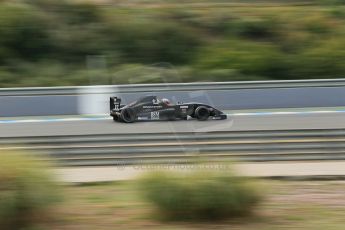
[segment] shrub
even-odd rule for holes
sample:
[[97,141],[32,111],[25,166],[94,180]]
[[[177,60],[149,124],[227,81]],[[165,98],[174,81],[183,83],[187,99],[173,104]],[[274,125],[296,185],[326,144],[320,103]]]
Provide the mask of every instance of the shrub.
[[340,39],[329,39],[329,40],[316,43],[314,47],[306,49],[293,59],[294,65],[293,71],[292,71],[296,78],[307,78],[305,79],[322,78],[326,79],[329,78],[339,78],[344,77],[345,73],[345,65],[343,60],[345,60],[345,51],[344,53],[345,43]]
[[3,4],[0,8],[0,50],[5,48],[6,52],[4,56],[0,58],[18,57],[28,60],[35,60],[43,56],[53,48],[53,45],[50,39],[47,28],[46,19],[41,13],[32,7],[21,5],[9,5]]
[[8,71],[7,71],[4,69],[0,68],[0,85],[4,87],[9,86],[11,86],[12,81],[13,77],[13,74]]
[[337,7],[330,8],[328,12],[330,13],[328,14],[335,18],[340,19],[344,19],[345,17],[345,7],[343,6],[335,6]]
[[33,227],[44,219],[44,213],[45,209],[58,200],[57,184],[56,185],[48,172],[47,167],[44,163],[38,161],[32,157],[15,152],[0,150],[1,161],[0,162],[0,225],[2,230],[11,229],[23,229]]
[[335,6],[344,5],[345,3],[345,1],[343,0],[318,0],[320,1],[316,1],[321,5],[328,6]]
[[247,75],[262,76],[268,78],[287,78],[289,73],[289,67],[286,56],[275,46],[269,43],[263,43],[239,40],[230,40],[232,41],[222,42],[205,48],[200,50],[198,57],[195,63],[197,68],[209,70],[210,69],[232,69],[237,71],[241,74]]
[[128,21],[125,26],[121,25],[115,25],[111,28],[112,32],[111,36],[114,38],[114,46],[113,48],[118,50],[122,57],[122,61],[129,63],[140,63],[149,64],[161,62],[169,62],[175,64],[185,64],[193,60],[195,52],[202,42],[202,39],[198,36],[196,36],[194,32],[178,24],[166,22],[160,22],[148,21],[150,22],[140,21]]
[[324,34],[330,33],[332,31],[336,31],[336,29],[333,21],[323,15],[311,15],[311,16],[303,18],[303,20],[301,20],[301,24],[305,27],[305,31],[319,35]]
[[218,172],[202,171],[203,170],[191,173],[163,172],[149,174],[142,178],[140,182],[142,191],[144,192],[145,197],[157,207],[159,212],[169,219],[182,220],[213,220],[224,219],[239,216],[244,216],[250,213],[261,198],[256,191],[246,179],[228,174]]
[[266,19],[258,19],[254,20],[254,19],[241,20],[233,21],[235,22],[229,25],[231,25],[229,29],[236,34],[245,38],[256,39],[266,39],[271,38],[277,35],[278,26],[277,19],[272,18],[268,18]]

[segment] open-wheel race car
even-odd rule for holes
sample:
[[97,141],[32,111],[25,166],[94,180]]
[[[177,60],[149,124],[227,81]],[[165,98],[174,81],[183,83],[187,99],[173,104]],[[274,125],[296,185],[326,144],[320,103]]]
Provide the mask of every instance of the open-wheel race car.
[[182,103],[172,104],[167,98],[159,99],[158,100],[157,96],[145,96],[127,105],[121,105],[121,99],[117,97],[110,97],[110,114],[113,118],[113,120],[121,122],[130,123],[137,121],[169,120],[186,120],[190,117],[202,121],[208,120],[210,118],[217,120],[223,120],[227,118],[227,115],[215,108],[211,106],[201,103]]

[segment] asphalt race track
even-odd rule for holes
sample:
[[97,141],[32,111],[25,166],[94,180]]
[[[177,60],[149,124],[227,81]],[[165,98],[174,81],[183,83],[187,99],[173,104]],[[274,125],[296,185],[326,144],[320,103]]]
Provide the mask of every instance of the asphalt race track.
[[129,134],[134,133],[157,133],[180,132],[199,132],[222,131],[281,130],[316,129],[324,129],[345,128],[345,113],[334,112],[329,112],[325,113],[321,111],[309,114],[308,113],[294,114],[280,114],[238,115],[230,117],[228,120],[218,121],[198,121],[194,120],[166,122],[140,122],[129,124],[118,123],[114,122],[110,119],[88,120],[78,120],[51,122],[4,123],[0,123],[0,137],[38,136],[71,135],[100,134],[104,134],[125,133]]
[[[90,148],[89,141],[73,143],[75,137],[67,137],[67,143],[47,143],[39,141],[52,136],[80,135],[107,134],[132,134],[149,133],[153,134],[162,133],[184,133],[197,132],[228,131],[291,130],[299,130],[303,133],[313,129],[324,130],[316,137],[299,136],[274,140],[270,143],[266,143],[269,139],[264,143],[260,143],[254,153],[245,153],[242,147],[249,148],[262,140],[258,137],[246,142],[243,146],[238,143],[233,146],[229,144],[232,149],[239,147],[238,157],[250,156],[260,158],[262,162],[244,161],[237,165],[235,169],[243,175],[265,177],[318,177],[341,178],[345,175],[344,168],[345,164],[343,146],[344,137],[341,128],[345,128],[345,110],[332,111],[282,112],[270,113],[234,113],[228,120],[216,121],[211,120],[202,122],[194,120],[166,122],[140,122],[128,124],[113,122],[111,118],[106,116],[93,119],[83,118],[63,118],[59,119],[45,118],[18,118],[18,120],[0,120],[0,140],[2,136],[4,142],[11,141],[12,137],[32,137],[37,136],[40,144],[31,145],[31,148],[54,148],[47,151],[65,164],[69,163],[71,167],[64,167],[56,169],[57,176],[66,182],[90,182],[124,180],[132,179],[144,172],[129,166],[125,169],[116,167],[119,158],[126,161],[131,149],[136,149],[127,146],[117,147],[105,146],[103,142],[94,142]],[[165,155],[159,150],[159,155],[157,159],[162,160],[164,156],[170,162],[172,153]],[[130,154],[131,159],[137,155],[146,160],[147,153],[141,154],[136,152]],[[157,144],[157,138],[162,138],[159,143],[166,141],[163,134],[149,141]],[[115,139],[105,143],[109,145],[115,145],[122,141]],[[125,142],[121,145],[135,145],[138,141],[134,138],[131,142]],[[165,146],[149,146],[146,142],[142,144],[151,149],[161,148]],[[327,130],[336,129],[337,135],[329,135]],[[56,154],[60,147],[68,154]],[[269,161],[270,157],[280,157],[278,161]],[[224,152],[230,156],[237,152],[232,151]],[[235,140],[230,139],[225,141],[241,141],[243,139]],[[14,148],[29,148],[25,145]],[[282,150],[284,146],[293,149]],[[53,140],[62,140],[52,137]],[[150,150],[151,155],[156,153]],[[14,142],[19,138],[13,138]],[[181,145],[178,141],[175,145]],[[222,141],[217,139],[212,141]],[[186,149],[188,145],[182,147]]]

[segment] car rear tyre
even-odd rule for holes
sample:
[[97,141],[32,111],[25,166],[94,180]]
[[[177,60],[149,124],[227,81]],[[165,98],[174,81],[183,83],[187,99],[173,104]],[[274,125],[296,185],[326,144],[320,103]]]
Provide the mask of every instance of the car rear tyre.
[[200,106],[196,108],[195,112],[195,116],[198,120],[203,121],[207,120],[209,118],[210,114],[210,112],[208,108],[204,106]]
[[130,108],[125,108],[127,109],[123,109],[121,112],[121,120],[126,123],[130,123],[134,122],[135,118],[135,116],[134,111]]

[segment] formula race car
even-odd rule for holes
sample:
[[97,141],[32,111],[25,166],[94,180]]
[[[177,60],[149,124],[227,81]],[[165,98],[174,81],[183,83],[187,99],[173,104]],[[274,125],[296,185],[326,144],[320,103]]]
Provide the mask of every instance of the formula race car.
[[227,118],[227,115],[211,106],[200,103],[182,103],[172,104],[167,98],[159,99],[155,96],[145,96],[127,105],[121,105],[121,99],[117,97],[110,97],[110,114],[113,118],[113,120],[121,122],[130,123],[137,121],[167,120],[187,120],[189,116],[198,120],[203,121],[207,120],[210,118],[217,120],[222,120]]

